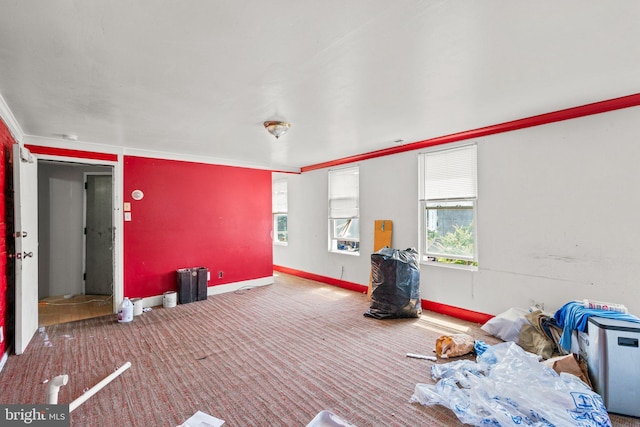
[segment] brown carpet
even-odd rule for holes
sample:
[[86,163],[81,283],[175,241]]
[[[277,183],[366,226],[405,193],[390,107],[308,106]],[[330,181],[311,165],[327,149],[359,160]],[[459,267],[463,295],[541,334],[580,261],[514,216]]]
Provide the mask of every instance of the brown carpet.
[[[47,380],[61,374],[69,374],[70,382],[60,390],[59,403],[72,401],[127,361],[133,363],[130,368],[72,413],[71,426],[178,426],[199,410],[225,420],[225,426],[304,426],[321,410],[328,409],[356,426],[462,426],[449,409],[408,403],[417,382],[430,382],[430,361],[407,358],[406,353],[433,354],[435,339],[444,334],[467,333],[490,344],[499,341],[480,330],[478,325],[427,312],[419,319],[377,320],[362,316],[369,306],[365,295],[278,273],[274,285],[210,297],[206,300],[166,309],[159,307],[134,319],[131,324],[120,324],[111,316],[51,326],[36,335],[23,355],[10,357],[0,375],[0,403],[46,403]],[[640,425],[639,420],[611,415],[614,426]],[[52,346],[44,345],[47,337]]]

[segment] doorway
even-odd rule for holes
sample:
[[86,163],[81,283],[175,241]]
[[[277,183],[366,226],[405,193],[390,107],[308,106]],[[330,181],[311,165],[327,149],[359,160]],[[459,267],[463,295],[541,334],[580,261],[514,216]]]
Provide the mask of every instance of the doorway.
[[38,160],[39,277],[38,308],[39,326],[42,326],[113,314],[114,275],[113,180],[113,167],[89,164],[44,160]]

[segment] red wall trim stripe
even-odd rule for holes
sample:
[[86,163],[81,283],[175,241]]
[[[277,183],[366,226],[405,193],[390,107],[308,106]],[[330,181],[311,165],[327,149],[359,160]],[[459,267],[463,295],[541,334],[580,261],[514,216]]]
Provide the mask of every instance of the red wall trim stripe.
[[483,313],[448,305],[426,300],[422,300],[421,304],[423,309],[435,312],[471,322],[483,324],[495,316]]
[[29,149],[32,153],[37,154],[51,155],[55,156],[77,158],[89,159],[116,162],[118,161],[118,154],[100,153],[87,151],[58,148],[41,146],[28,144],[24,146]]
[[[494,316],[489,314],[468,310],[448,305],[421,299],[421,305],[423,309],[450,316],[467,321],[483,324]],[[320,282],[363,293],[367,292],[368,287],[363,285],[314,274],[278,265],[273,265],[274,271],[277,271],[295,276]]]
[[335,286],[362,293],[366,293],[369,287],[359,284],[345,281],[302,271],[282,266],[274,265],[273,270],[277,271],[295,276],[320,282]]
[[388,148],[308,166],[302,167],[300,172],[306,172],[318,169],[332,167],[355,162],[434,146],[449,143],[536,126],[597,114],[640,105],[640,93],[626,96],[556,111],[498,124],[425,140],[412,143],[397,147]]

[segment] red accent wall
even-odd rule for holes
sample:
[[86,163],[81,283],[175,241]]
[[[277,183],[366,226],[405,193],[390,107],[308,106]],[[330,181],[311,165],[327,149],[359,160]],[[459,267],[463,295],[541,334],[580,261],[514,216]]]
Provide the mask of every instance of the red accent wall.
[[[124,221],[124,294],[129,297],[146,297],[177,289],[175,270],[188,267],[207,267],[211,274],[210,286],[272,276],[272,254],[271,171],[139,157],[124,156],[124,202],[131,202],[131,221]],[[136,188],[144,193],[143,200],[132,200],[131,194]],[[217,277],[220,271],[224,277]]]
[[12,195],[6,193],[10,190],[7,185],[7,177],[14,172],[5,166],[5,155],[11,155],[11,148],[15,141],[5,124],[0,118],[0,186],[3,190],[0,193],[0,325],[3,329],[3,341],[0,345],[0,358],[3,357],[9,346],[8,328],[10,315],[9,310],[8,296],[9,288],[7,273],[7,210],[13,208],[7,205],[7,201],[12,201]]

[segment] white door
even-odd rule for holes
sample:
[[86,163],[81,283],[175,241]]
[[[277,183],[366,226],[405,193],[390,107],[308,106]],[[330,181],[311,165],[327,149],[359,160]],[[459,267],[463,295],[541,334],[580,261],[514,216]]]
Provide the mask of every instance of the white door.
[[15,144],[13,154],[14,184],[14,206],[15,215],[14,220],[16,236],[15,243],[15,277],[16,281],[15,304],[15,354],[22,354],[38,328],[38,233],[37,182],[37,159],[25,148]]

